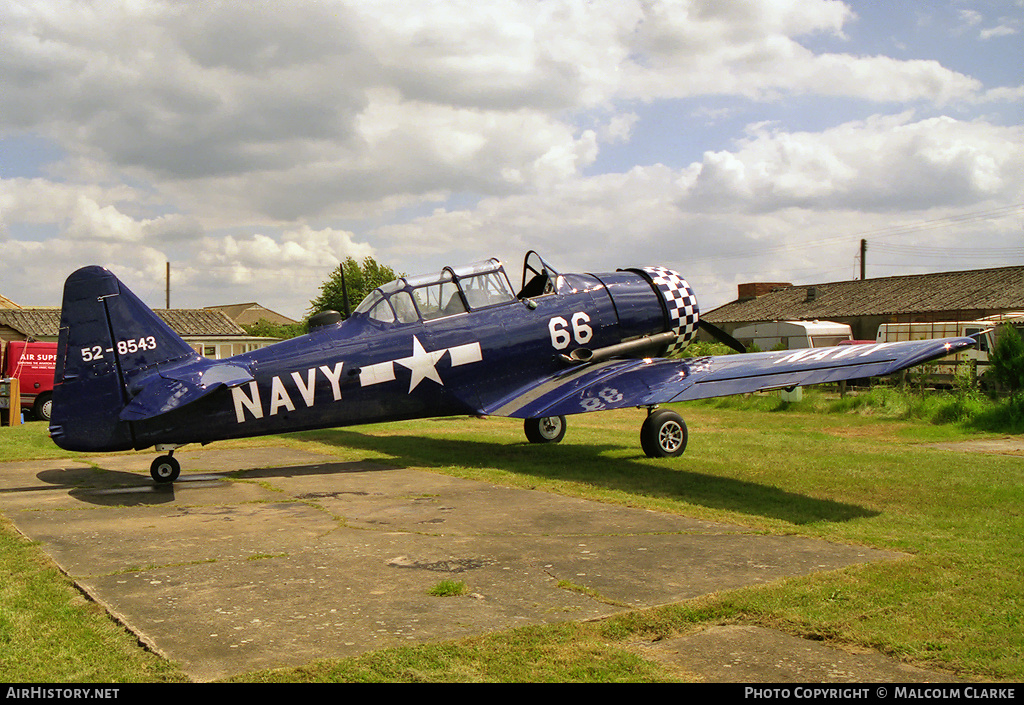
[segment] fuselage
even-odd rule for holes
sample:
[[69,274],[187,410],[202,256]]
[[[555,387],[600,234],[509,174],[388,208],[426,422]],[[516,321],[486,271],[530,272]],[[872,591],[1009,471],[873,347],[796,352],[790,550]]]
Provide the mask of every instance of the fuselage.
[[92,266],[78,271],[66,283],[51,435],[56,444],[71,450],[104,451],[187,443],[416,418],[501,412],[503,401],[581,361],[569,357],[628,343],[632,351],[655,356],[689,340],[696,331],[696,301],[682,277],[662,269],[624,270],[603,274],[558,274],[531,253],[527,258],[522,290],[515,294],[498,260],[442,270],[441,274],[402,278],[374,290],[346,321],[319,327],[306,335],[224,360],[202,359],[109,272]]
[[305,335],[220,362],[252,370],[254,381],[220,391],[184,408],[133,425],[134,444],[140,448],[159,443],[180,444],[320,428],[428,417],[478,414],[487,405],[512,394],[535,379],[567,368],[561,354],[580,347],[595,349],[616,344],[627,338],[665,332],[665,318],[654,291],[638,274],[612,276],[624,294],[630,277],[647,305],[644,311],[628,311],[622,322],[608,287],[593,275],[562,276],[554,292],[522,300],[516,298],[428,320],[384,321],[361,312],[338,324],[325,326]]

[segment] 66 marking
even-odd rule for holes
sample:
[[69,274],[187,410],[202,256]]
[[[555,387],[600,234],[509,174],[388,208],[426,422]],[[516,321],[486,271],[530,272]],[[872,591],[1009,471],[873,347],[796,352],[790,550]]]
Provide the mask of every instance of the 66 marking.
[[551,342],[554,348],[560,350],[568,347],[573,340],[580,345],[586,345],[593,338],[593,331],[590,325],[590,317],[585,312],[575,312],[571,318],[571,324],[561,317],[550,318],[548,325]]
[[137,339],[122,340],[117,343],[117,350],[120,355],[131,354],[140,351],[156,349],[157,345],[154,335]]

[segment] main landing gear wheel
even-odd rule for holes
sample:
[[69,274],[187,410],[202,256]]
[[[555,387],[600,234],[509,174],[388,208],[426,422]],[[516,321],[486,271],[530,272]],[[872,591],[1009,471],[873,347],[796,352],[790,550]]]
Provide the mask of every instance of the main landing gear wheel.
[[180,471],[180,463],[170,455],[164,455],[155,459],[151,465],[150,473],[155,482],[160,483],[169,483],[173,482],[179,477]]
[[662,457],[678,457],[684,452],[688,439],[687,428],[680,415],[670,410],[658,410],[650,414],[645,420],[641,429],[641,445],[646,455],[653,458]]
[[528,440],[532,443],[559,443],[563,438],[566,431],[566,422],[564,416],[525,419],[524,428]]

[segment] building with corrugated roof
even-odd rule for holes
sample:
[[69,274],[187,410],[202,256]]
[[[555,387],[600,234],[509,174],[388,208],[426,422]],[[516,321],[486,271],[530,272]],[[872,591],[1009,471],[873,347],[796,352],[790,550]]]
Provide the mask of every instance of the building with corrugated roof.
[[223,312],[236,323],[241,326],[252,325],[264,320],[271,324],[284,325],[295,325],[297,321],[267,308],[255,302],[204,307],[208,310],[218,310]]
[[1024,265],[998,268],[933,273],[806,285],[778,284],[740,284],[737,300],[701,314],[702,318],[731,333],[738,326],[752,323],[791,320],[825,320],[849,324],[856,339],[874,339],[879,325],[885,323],[949,321],[972,321],[995,315],[1024,311]]

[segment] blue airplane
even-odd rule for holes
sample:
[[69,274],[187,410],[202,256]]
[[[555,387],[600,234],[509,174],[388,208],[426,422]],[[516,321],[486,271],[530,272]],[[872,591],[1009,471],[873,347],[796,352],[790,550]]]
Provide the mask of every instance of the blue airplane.
[[701,327],[742,352],[742,346],[722,331],[700,319],[694,291],[678,273],[656,266],[596,274],[559,273],[533,251],[526,255],[521,288],[516,294],[501,263],[494,259],[425,276],[404,277],[373,290],[345,320],[316,320],[309,334],[224,360],[202,358],[107,269],[90,265],[71,274],[65,283],[50,429],[52,440],[64,450],[105,452],[148,448],[167,453],[153,460],[151,474],[156,483],[174,482],[181,471],[173,449],[188,443],[427,417],[489,415],[524,419],[526,439],[537,444],[562,441],[568,415],[628,407],[648,410],[640,432],[641,447],[650,458],[680,456],[687,444],[687,425],[676,411],[657,407],[672,402],[884,375],[973,346],[971,337],[683,358],[673,357],[692,341]]

